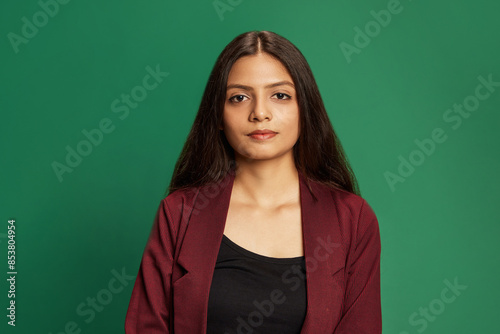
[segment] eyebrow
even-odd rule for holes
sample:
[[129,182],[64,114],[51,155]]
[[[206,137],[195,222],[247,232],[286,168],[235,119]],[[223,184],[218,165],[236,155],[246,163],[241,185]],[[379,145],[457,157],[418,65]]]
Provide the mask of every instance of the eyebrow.
[[[287,81],[282,81],[278,82],[266,85],[264,88],[271,88],[279,86],[286,85],[290,86],[295,89],[294,85],[291,82]],[[246,90],[253,91],[253,89],[252,87],[240,84],[231,84],[227,86],[227,90],[231,89],[232,88],[238,88]]]

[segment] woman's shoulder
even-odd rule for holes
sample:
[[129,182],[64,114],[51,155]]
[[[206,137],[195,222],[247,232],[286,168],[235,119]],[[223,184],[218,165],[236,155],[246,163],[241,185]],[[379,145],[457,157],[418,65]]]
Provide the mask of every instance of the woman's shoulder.
[[195,200],[199,191],[199,187],[188,187],[175,190],[162,199],[162,204],[167,207],[171,211],[177,211],[177,209],[185,209],[191,207]]
[[359,207],[363,205],[368,205],[367,201],[361,196],[341,188],[336,187],[332,186],[316,181],[309,181],[314,184],[314,188],[318,189],[321,197],[321,195],[325,196],[326,194],[334,200],[336,204],[341,205],[352,207]]
[[323,194],[331,203],[332,210],[335,210],[338,215],[345,221],[356,221],[363,225],[372,221],[377,221],[376,215],[373,209],[366,199],[361,196],[340,188],[329,186],[315,181],[315,187],[321,190],[320,194]]

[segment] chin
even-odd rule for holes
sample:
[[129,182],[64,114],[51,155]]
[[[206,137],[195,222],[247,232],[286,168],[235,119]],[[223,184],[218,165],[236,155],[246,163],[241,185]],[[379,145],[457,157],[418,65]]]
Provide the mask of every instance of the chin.
[[265,150],[259,149],[258,148],[254,151],[248,151],[241,153],[239,153],[240,158],[241,158],[248,162],[252,160],[258,160],[260,161],[276,159],[281,157],[289,151],[280,151],[266,152],[262,152]]

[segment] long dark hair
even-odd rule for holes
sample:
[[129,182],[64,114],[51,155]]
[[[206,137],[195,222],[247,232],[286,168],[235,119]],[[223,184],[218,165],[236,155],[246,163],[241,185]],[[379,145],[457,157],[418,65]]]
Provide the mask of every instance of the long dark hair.
[[171,182],[168,189],[168,194],[179,189],[202,186],[209,183],[221,181],[230,172],[234,172],[236,167],[233,148],[229,144],[223,132],[218,128],[222,124],[228,74],[234,63],[241,57],[264,52],[278,59],[288,70],[293,80],[297,94],[300,117],[300,135],[293,149],[296,168],[306,177],[308,188],[311,190],[308,180],[313,180],[329,186],[360,195],[357,181],[339,140],[334,131],[326,111],[318,88],[310,67],[302,54],[290,41],[275,33],[267,31],[250,31],[242,34],[233,39],[224,49],[217,59],[208,80],[195,120],[175,166]]

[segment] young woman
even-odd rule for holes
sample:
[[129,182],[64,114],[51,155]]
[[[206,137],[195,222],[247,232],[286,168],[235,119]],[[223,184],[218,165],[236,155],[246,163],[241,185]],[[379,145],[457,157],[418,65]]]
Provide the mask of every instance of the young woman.
[[218,58],[209,78],[198,113],[175,168],[168,195],[161,202],[143,256],[127,312],[125,326],[126,334],[145,333],[331,333],[342,334],[381,333],[380,266],[381,247],[378,223],[374,212],[358,192],[356,180],[328,117],[312,72],[301,52],[285,38],[268,31],[252,31],[240,35],[228,44]]

